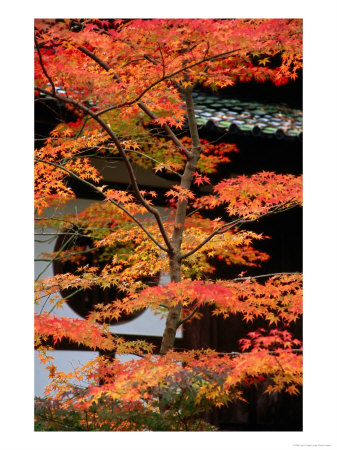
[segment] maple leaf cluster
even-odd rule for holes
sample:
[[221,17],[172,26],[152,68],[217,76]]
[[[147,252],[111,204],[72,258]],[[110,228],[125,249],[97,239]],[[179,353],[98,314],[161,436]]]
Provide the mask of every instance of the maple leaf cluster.
[[[196,413],[210,411],[210,405],[225,406],[234,401],[243,400],[242,394],[245,387],[269,378],[268,392],[278,392],[285,388],[290,395],[298,392],[296,384],[300,382],[302,370],[302,357],[290,351],[285,351],[281,353],[264,351],[253,351],[239,356],[225,355],[219,356],[215,351],[206,351],[170,352],[164,356],[148,356],[126,363],[116,361],[113,365],[105,357],[99,357],[80,369],[75,369],[68,374],[55,370],[54,364],[49,365],[53,380],[47,388],[48,392],[57,391],[53,401],[62,403],[63,410],[86,411],[87,420],[99,430],[139,430],[139,415],[154,415],[166,430],[169,425],[172,430],[204,429],[205,423],[196,421]],[[171,405],[171,409],[162,415],[159,409],[160,398]],[[87,381],[87,388],[76,389],[70,380]],[[147,430],[146,421],[143,416],[140,429]],[[109,413],[103,421],[102,414],[108,406]],[[105,383],[99,387],[97,383],[99,379],[106,379]],[[121,416],[126,419],[121,428],[120,420]],[[280,374],[279,365],[283,370]]]
[[[112,98],[114,104],[131,106],[122,111],[123,119],[138,111],[133,102],[139,100],[140,96],[153,102],[160,117],[156,119],[157,123],[180,126],[184,118],[183,104],[177,93],[176,84],[170,82],[168,87],[160,81],[171,80],[182,83],[184,87],[193,85],[196,80],[208,86],[212,85],[222,87],[232,85],[236,80],[247,81],[253,78],[264,81],[270,78],[277,84],[281,84],[290,78],[295,77],[301,65],[301,43],[299,39],[301,31],[301,20],[271,19],[256,19],[252,20],[238,19],[228,20],[208,19],[182,20],[155,19],[126,21],[117,25],[115,21],[108,26],[97,22],[93,25],[92,20],[83,20],[79,25],[81,33],[63,21],[37,20],[35,25],[43,56],[54,83],[77,98],[87,98],[104,105],[110,105]],[[97,57],[105,60],[109,69],[103,72],[102,67],[86,57],[81,48],[90,51],[94,50]],[[278,54],[283,55],[280,66],[273,68],[268,65],[266,58]],[[46,82],[45,74],[39,65],[37,57],[36,75],[39,80]],[[254,65],[252,58],[264,54],[264,64]],[[111,83],[111,78],[118,79],[118,83]],[[197,63],[204,60],[205,64]]]

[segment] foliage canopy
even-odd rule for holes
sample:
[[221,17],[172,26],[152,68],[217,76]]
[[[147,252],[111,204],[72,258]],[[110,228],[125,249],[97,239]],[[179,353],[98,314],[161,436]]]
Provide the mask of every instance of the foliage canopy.
[[[238,82],[270,80],[279,86],[295,78],[302,65],[302,21],[295,19],[234,19],[68,20],[40,19],[35,21],[35,89],[38,102],[50,97],[65,104],[78,118],[74,123],[60,123],[35,153],[35,205],[38,225],[69,233],[72,249],[65,246],[49,256],[52,260],[73,261],[77,272],[58,274],[50,278],[40,276],[36,281],[36,303],[42,307],[35,319],[36,343],[41,361],[45,363],[51,380],[45,399],[36,401],[36,429],[121,430],[195,430],[214,429],[204,418],[203,413],[234,401],[243,401],[243,386],[265,383],[267,393],[285,391],[291,395],[298,394],[302,379],[301,342],[293,337],[287,328],[302,315],[301,274],[275,274],[261,283],[259,279],[246,278],[213,280],[210,258],[219,257],[228,264],[259,265],[269,256],[254,249],[253,242],[264,237],[241,227],[270,215],[302,205],[302,177],[265,172],[212,182],[212,176],[238,149],[232,144],[208,142],[200,138],[195,116],[192,93],[196,87],[225,88]],[[210,304],[214,315],[225,317],[238,313],[247,322],[263,317],[270,329],[258,329],[241,340],[242,353],[220,354],[214,349],[177,350],[175,346],[176,331],[187,322],[202,317],[199,309]],[[165,317],[166,325],[158,353],[150,343],[139,340],[130,342],[110,331],[108,322],[148,307]],[[61,307],[65,300],[57,292],[67,289],[86,290],[96,286],[106,289],[112,286],[122,293],[121,298],[109,303],[99,303],[85,320],[54,316],[53,311],[43,311],[46,300],[53,300],[55,307]],[[101,356],[69,373],[58,371],[49,353],[51,340],[55,343],[64,339],[101,351]],[[77,215],[50,217],[43,215],[47,207],[59,207],[76,197],[68,182],[69,177],[80,181],[100,195],[102,200]],[[168,210],[166,215],[155,206],[157,193],[152,190],[141,190],[136,179],[134,163],[153,171],[173,174],[178,181],[165,193]],[[123,191],[107,187],[94,162],[98,160],[110,161],[120,158],[127,168],[131,189]],[[86,264],[84,248],[75,245],[78,235],[89,236],[93,243],[91,265]],[[169,273],[171,282],[164,286],[148,286],[147,281],[161,273]],[[131,354],[139,356],[134,360],[122,363],[108,354]],[[179,136],[184,123],[188,124],[189,136]],[[220,216],[213,219],[206,215],[212,209]],[[207,185],[209,194],[199,188]]]

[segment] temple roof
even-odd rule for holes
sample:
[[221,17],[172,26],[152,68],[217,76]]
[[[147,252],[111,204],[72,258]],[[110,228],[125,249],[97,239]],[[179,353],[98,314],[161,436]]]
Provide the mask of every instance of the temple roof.
[[298,109],[294,109],[290,108],[284,104],[269,104],[222,97],[218,95],[212,95],[207,93],[194,92],[193,97],[198,125],[211,129],[217,128],[220,132],[227,130],[232,133],[265,137],[273,137],[290,140],[302,138],[303,128],[302,111]]

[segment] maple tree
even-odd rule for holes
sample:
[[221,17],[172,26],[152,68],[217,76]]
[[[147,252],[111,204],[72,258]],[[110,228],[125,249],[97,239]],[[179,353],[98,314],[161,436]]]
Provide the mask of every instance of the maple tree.
[[[293,337],[287,328],[302,315],[302,282],[300,274],[275,274],[265,278],[212,279],[211,257],[225,260],[227,264],[259,265],[269,256],[253,248],[253,241],[263,239],[261,235],[241,228],[245,225],[300,205],[302,201],[302,178],[297,176],[267,172],[221,180],[212,186],[211,175],[238,150],[234,144],[212,143],[200,139],[191,92],[198,86],[224,88],[237,82],[270,80],[279,86],[295,78],[302,65],[302,21],[295,19],[231,19],[69,20],[40,19],[35,21],[35,90],[38,101],[46,97],[62,102],[78,118],[72,123],[59,123],[35,154],[35,205],[38,225],[69,233],[69,240],[49,258],[72,262],[77,270],[47,278],[40,274],[36,280],[36,304],[43,306],[35,318],[36,347],[52,381],[46,390],[46,400],[36,402],[39,426],[65,430],[70,416],[80,430],[200,430],[213,428],[200,414],[243,398],[243,386],[265,382],[267,392],[285,391],[296,395],[302,382],[302,343]],[[247,323],[261,317],[269,324],[269,330],[260,328],[240,340],[242,353],[221,354],[214,349],[175,350],[176,331],[190,321],[201,317],[200,308],[211,304],[213,314],[225,317],[238,313]],[[128,341],[110,331],[108,323],[148,307],[163,316],[166,324],[158,354],[152,345],[142,340]],[[114,287],[122,294],[112,302],[98,303],[85,320],[54,316],[53,311],[67,300],[57,294],[70,288],[78,292],[96,287],[107,289]],[[101,356],[69,373],[59,372],[50,353],[50,337],[54,344],[64,339],[101,351]],[[178,181],[165,194],[169,211],[165,215],[155,206],[156,192],[140,190],[132,164],[174,175]],[[103,198],[74,217],[70,214],[49,218],[43,214],[47,207],[59,207],[76,197],[68,182],[69,177],[80,181]],[[95,158],[112,159],[119,156],[128,170],[131,191],[108,188],[95,164]],[[168,285],[148,285],[147,281],[158,277],[160,273],[170,274]],[[89,237],[94,245],[89,250],[76,244],[74,237]],[[139,357],[126,363],[107,356],[113,354],[132,354]],[[181,138],[178,133],[187,121],[189,135]],[[52,311],[43,311],[47,300],[54,302]],[[206,213],[214,209],[220,216],[212,220]],[[208,184],[212,191],[207,195],[198,188]],[[92,265],[87,265],[85,252],[92,252]]]

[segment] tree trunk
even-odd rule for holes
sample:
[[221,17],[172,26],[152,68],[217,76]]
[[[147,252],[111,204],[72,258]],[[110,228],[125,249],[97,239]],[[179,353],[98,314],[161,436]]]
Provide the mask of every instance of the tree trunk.
[[[172,347],[173,349],[177,329],[180,319],[182,306],[180,303],[174,307],[170,308],[167,316],[165,329],[163,335],[160,351],[160,354],[166,354]],[[181,280],[181,264],[176,255],[172,255],[174,256],[170,256],[170,282],[174,281],[177,282]]]
[[[200,157],[201,149],[198,131],[194,111],[194,107],[192,97],[192,87],[188,87],[182,91],[185,97],[188,121],[192,143],[192,150],[191,155],[187,160],[184,172],[181,178],[181,188],[190,189],[192,183],[193,175],[196,169],[198,161]],[[173,253],[169,254],[170,262],[170,282],[181,282],[181,259],[180,254],[184,227],[186,216],[187,204],[186,200],[180,201],[179,199],[175,217],[175,224],[172,235],[170,240],[173,248]],[[176,333],[180,320],[182,305],[179,304],[169,309],[161,346],[160,354],[166,354],[174,345]]]

